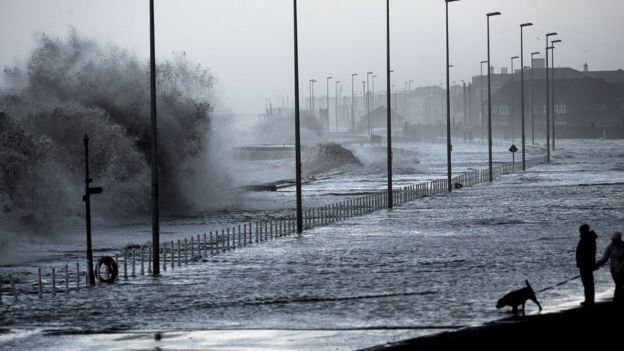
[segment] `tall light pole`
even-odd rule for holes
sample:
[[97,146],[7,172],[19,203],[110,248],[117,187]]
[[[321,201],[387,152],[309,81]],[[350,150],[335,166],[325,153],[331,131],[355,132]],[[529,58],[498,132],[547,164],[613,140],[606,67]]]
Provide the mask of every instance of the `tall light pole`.
[[493,180],[492,154],[492,135],[491,116],[492,112],[491,95],[491,73],[490,66],[491,68],[490,59],[490,17],[501,15],[501,12],[493,12],[486,14],[487,20],[487,46],[488,78],[488,146],[489,168],[489,181],[492,182]]
[[[364,79],[362,82],[362,103],[365,103],[366,101],[366,82]],[[363,109],[364,111],[364,108]]]
[[404,113],[406,113],[407,114],[409,110],[409,97],[408,99],[409,94],[408,81],[406,81],[404,82],[405,100],[405,108]]
[[523,58],[524,60],[523,41],[523,30],[525,27],[532,26],[532,23],[524,23],[520,25],[521,39],[521,91],[522,89],[521,96],[521,105],[522,105],[521,109],[522,117],[521,115],[522,129],[522,163],[523,171],[527,170],[526,169],[526,146],[525,123],[525,102],[524,97],[525,93],[524,86],[524,63]]
[[411,99],[412,95],[411,83],[413,83],[413,80],[409,80],[408,83],[408,119],[411,123],[412,121],[412,116],[411,109],[412,103],[411,104],[412,97]]
[[[480,75],[480,98],[481,102],[480,107],[481,131],[481,139],[483,140],[485,137],[485,131],[484,133],[486,123],[485,123],[484,119],[483,106],[483,97],[484,93],[483,88],[483,64],[488,64],[488,61],[481,61],[480,64],[480,70],[481,68]],[[488,70],[489,72],[489,68],[488,66]]]
[[377,76],[378,75],[374,75],[371,77],[372,81],[372,107],[374,111],[375,109],[376,104],[375,97],[376,97],[375,92],[375,79]]
[[[392,209],[393,207],[392,171],[392,134],[391,111],[391,102],[390,93],[387,94],[387,150],[388,192],[388,208]],[[390,47],[390,0],[386,0],[386,27],[387,53],[386,51],[387,59],[387,65],[386,69],[387,77],[387,84],[386,89],[388,93],[391,89],[391,65],[390,56],[391,52]]]
[[370,85],[369,84],[370,82],[369,77],[374,73],[372,72],[367,72],[366,89],[366,108],[367,112],[368,128],[368,132],[369,136],[372,135],[371,129],[370,118],[370,106],[369,102],[370,94],[369,89]]
[[510,111],[511,120],[510,118],[512,133],[512,143],[515,143],[515,126],[514,111],[515,113],[514,104],[515,99],[514,92],[514,79],[515,75],[514,66],[514,60],[519,59],[519,56],[514,56],[512,57],[511,58],[511,100]]
[[[301,159],[300,136],[300,122],[299,89],[299,70],[298,47],[298,25],[297,21],[298,17],[297,12],[297,0],[293,0],[294,18],[294,74],[295,80],[294,84],[295,94],[294,98],[295,102],[295,126],[296,176],[296,211],[297,233],[302,233],[303,231],[302,192],[301,181]],[[309,84],[313,84],[312,79]],[[310,104],[312,107],[312,99]]]
[[315,111],[315,101],[314,88],[314,84],[317,83],[317,80],[313,79],[310,80],[311,88],[311,108],[312,108],[311,112],[314,113]]
[[549,51],[550,49],[549,38],[558,34],[555,31],[550,33],[546,34],[546,133],[547,155],[547,162],[550,163],[550,101],[549,72]]
[[352,101],[351,99],[352,106],[351,110],[352,128],[352,134],[355,135],[355,104],[354,85],[354,77],[359,75],[357,73],[353,73],[352,76]]
[[336,82],[335,80],[335,131],[337,134],[338,130],[338,84],[340,84],[342,82],[337,80]]
[[326,108],[329,112],[329,80],[333,79],[333,76],[328,76],[330,77],[326,77]]
[[152,202],[151,206],[152,218],[152,228],[153,264],[152,271],[154,276],[159,275],[160,269],[160,263],[159,259],[160,247],[159,218],[159,187],[158,164],[158,144],[157,121],[156,74],[155,51],[154,9],[154,0],[150,0],[150,72],[151,128],[151,178]]
[[326,77],[326,101],[327,121],[327,134],[329,138],[330,125],[329,112],[329,80],[333,79],[333,76],[328,76],[330,77]]
[[446,26],[446,84],[447,106],[447,175],[448,191],[452,192],[452,165],[451,154],[452,152],[451,135],[450,102],[450,65],[449,42],[449,25],[448,6],[449,2],[455,2],[460,0],[445,0]]
[[561,40],[553,40],[551,43],[551,59],[552,75],[551,73],[552,81],[552,118],[553,122],[552,129],[552,144],[553,152],[555,149],[555,140],[556,120],[555,97],[555,69],[554,60],[555,46],[554,44],[563,42]]
[[530,105],[531,117],[532,139],[532,145],[536,144],[535,143],[535,136],[534,115],[534,56],[541,54],[538,52],[532,52],[531,55],[531,84]]

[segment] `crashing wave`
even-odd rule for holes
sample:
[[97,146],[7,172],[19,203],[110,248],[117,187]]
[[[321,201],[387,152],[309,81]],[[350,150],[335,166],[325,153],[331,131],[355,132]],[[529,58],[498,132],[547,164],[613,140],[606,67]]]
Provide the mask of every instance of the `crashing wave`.
[[[83,135],[88,134],[90,138],[90,166],[95,185],[104,187],[104,193],[93,202],[94,213],[105,218],[121,218],[147,214],[150,206],[150,110],[149,65],[127,51],[116,47],[104,47],[71,31],[66,39],[53,39],[45,35],[39,37],[35,49],[24,66],[4,69],[4,88],[0,95],[2,110],[0,114],[0,215],[2,226],[7,230],[27,226],[41,233],[53,223],[81,215],[83,210],[84,172]],[[192,63],[182,54],[169,61],[159,61],[157,67],[159,147],[159,164],[161,180],[161,207],[164,212],[178,212],[190,209],[199,209],[211,200],[225,177],[209,166],[215,144],[214,78],[207,69]]]

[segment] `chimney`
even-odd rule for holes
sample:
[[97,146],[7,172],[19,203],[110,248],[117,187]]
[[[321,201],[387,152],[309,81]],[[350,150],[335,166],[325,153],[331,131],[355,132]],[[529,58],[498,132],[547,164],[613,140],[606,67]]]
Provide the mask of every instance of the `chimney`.
[[589,69],[589,67],[587,63],[585,63],[583,67],[583,72],[588,73]]

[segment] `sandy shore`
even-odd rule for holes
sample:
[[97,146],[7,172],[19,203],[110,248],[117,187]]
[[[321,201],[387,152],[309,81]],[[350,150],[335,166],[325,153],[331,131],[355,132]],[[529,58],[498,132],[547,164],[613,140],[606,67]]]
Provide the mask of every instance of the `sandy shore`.
[[489,323],[483,326],[442,333],[364,349],[368,351],[375,351],[388,350],[394,351],[407,350],[450,350],[459,348],[466,349],[492,349],[521,348],[528,347],[533,348],[546,347],[546,345],[556,345],[557,350],[567,348],[574,349],[580,345],[591,344],[593,350],[622,343],[621,334],[623,328],[624,312],[623,306],[617,306],[611,302],[601,302],[592,307],[581,307],[555,313],[526,316],[516,316]]

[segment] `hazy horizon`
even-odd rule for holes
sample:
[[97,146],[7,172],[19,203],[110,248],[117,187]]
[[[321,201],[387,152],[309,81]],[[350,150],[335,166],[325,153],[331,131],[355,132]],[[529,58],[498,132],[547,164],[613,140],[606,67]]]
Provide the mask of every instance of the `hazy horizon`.
[[[184,52],[190,60],[210,69],[217,79],[225,105],[237,114],[262,112],[266,98],[271,98],[277,106],[286,97],[293,98],[292,0],[267,0],[260,2],[247,0],[177,1],[156,1],[156,37],[157,59],[165,59]],[[503,15],[491,19],[492,64],[497,70],[509,66],[510,57],[520,53],[519,23],[533,22],[536,26],[525,29],[525,66],[532,51],[543,51],[545,32],[557,31],[563,42],[558,47],[556,65],[581,69],[586,61],[592,70],[613,70],[622,68],[622,50],[616,43],[624,34],[619,17],[624,11],[624,3],[615,0],[583,1],[521,1],[464,1],[450,3],[451,81],[460,82],[479,72],[479,61],[486,59],[486,12],[500,11]],[[385,1],[381,0],[299,0],[301,99],[308,96],[308,79],[317,79],[316,96],[325,94],[325,77],[333,76],[342,81],[345,95],[351,92],[351,73],[359,73],[355,86],[358,92],[368,70],[377,73],[377,91],[385,90]],[[4,67],[25,62],[36,44],[35,33],[44,33],[54,38],[65,38],[73,27],[82,36],[126,49],[147,61],[149,57],[148,1],[125,2],[114,0],[104,3],[93,0],[36,1],[32,0],[4,0],[0,6],[1,51],[0,64]],[[392,66],[395,89],[402,89],[405,81],[414,80],[413,86],[436,85],[445,82],[444,2],[429,0],[416,2],[393,0],[391,4]]]

